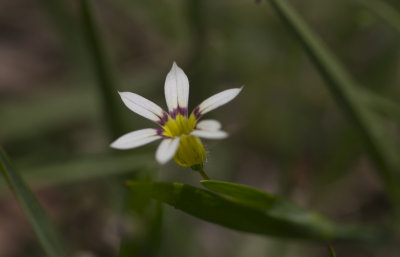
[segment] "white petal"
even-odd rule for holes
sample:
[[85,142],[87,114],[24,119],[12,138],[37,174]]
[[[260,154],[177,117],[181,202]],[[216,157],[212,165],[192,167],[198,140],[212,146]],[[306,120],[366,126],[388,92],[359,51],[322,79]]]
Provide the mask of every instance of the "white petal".
[[220,129],[222,127],[220,122],[216,120],[212,120],[211,119],[207,120],[203,120],[197,123],[196,128],[200,130],[212,131],[216,131]]
[[224,131],[220,130],[214,131],[198,130],[194,130],[189,134],[203,138],[210,139],[222,139],[228,137],[228,133]]
[[179,67],[174,62],[170,71],[167,75],[165,83],[165,89],[164,87],[166,100],[169,112],[175,111],[178,107],[183,108],[188,108],[189,86],[189,82],[187,77],[183,70]]
[[120,95],[122,100],[127,107],[134,112],[148,119],[156,122],[160,120],[163,116],[164,111],[163,111],[161,107],[149,100],[139,95],[129,92],[119,92]]
[[131,132],[126,134],[122,136],[116,140],[110,145],[112,148],[119,149],[130,149],[138,147],[149,143],[159,139],[162,137],[157,134],[157,133],[156,129],[148,128],[149,129],[144,129]]
[[235,88],[226,90],[214,95],[210,97],[205,100],[198,106],[200,115],[202,115],[219,107],[229,102],[235,98],[241,91],[243,89],[243,85],[241,88]]
[[160,144],[156,152],[156,159],[160,164],[164,164],[171,160],[175,154],[178,148],[180,140],[180,137],[175,137],[177,138],[165,139],[160,143]]

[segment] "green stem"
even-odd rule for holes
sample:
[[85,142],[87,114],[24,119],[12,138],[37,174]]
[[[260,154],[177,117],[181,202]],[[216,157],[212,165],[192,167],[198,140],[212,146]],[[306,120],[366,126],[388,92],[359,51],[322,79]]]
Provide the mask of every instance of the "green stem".
[[198,170],[198,171],[202,177],[206,180],[210,180],[210,179],[203,169],[202,169]]
[[329,243],[327,244],[330,255],[330,257],[336,257],[336,255],[333,247],[331,243]]
[[195,171],[199,172],[203,179],[207,180],[211,180],[210,179],[206,173],[205,172],[203,168],[203,165],[201,164],[199,165],[195,165],[191,166],[191,169]]

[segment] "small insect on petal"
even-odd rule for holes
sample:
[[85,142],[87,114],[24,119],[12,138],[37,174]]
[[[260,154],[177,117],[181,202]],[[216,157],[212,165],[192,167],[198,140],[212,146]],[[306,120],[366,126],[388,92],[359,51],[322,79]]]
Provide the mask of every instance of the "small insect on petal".
[[132,111],[146,118],[155,122],[158,122],[164,117],[164,113],[163,109],[156,104],[149,100],[139,95],[129,92],[119,92],[120,95],[122,100],[127,107]]
[[120,137],[116,140],[110,145],[112,148],[119,149],[130,149],[145,145],[146,144],[150,143],[159,139],[163,138],[157,134],[157,130],[155,129],[149,128],[147,129],[143,129],[134,131],[126,134]]
[[235,98],[241,91],[243,89],[243,85],[241,88],[235,88],[226,90],[212,96],[203,101],[198,107],[198,113],[200,116],[221,106],[229,102]]
[[188,106],[189,90],[189,82],[187,77],[183,70],[174,62],[171,69],[166,78],[164,89],[165,91],[166,102],[168,107],[169,112],[171,113],[175,112],[179,110],[186,111]]
[[164,164],[171,160],[175,154],[178,148],[180,140],[180,137],[175,137],[177,138],[165,139],[160,143],[160,144],[156,152],[156,159],[160,164]]
[[202,138],[209,139],[223,139],[227,137],[228,137],[228,133],[224,131],[220,130],[214,131],[198,130],[195,130],[189,134],[195,136]]

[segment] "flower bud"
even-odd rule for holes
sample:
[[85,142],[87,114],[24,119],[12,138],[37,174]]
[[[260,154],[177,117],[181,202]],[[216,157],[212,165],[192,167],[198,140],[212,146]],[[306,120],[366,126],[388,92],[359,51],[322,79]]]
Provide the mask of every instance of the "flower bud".
[[182,134],[181,137],[179,146],[177,151],[174,157],[175,162],[180,165],[184,167],[189,167],[197,165],[202,165],[206,160],[206,152],[204,147],[200,139],[195,136]]

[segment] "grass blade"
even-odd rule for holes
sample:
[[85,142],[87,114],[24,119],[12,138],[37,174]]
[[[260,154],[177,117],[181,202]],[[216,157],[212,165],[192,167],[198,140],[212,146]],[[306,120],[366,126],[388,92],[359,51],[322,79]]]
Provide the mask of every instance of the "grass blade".
[[87,63],[87,59],[86,52],[83,46],[82,34],[79,27],[77,22],[72,13],[69,7],[64,1],[58,0],[40,0],[49,18],[49,20],[55,31],[59,36],[63,45],[64,49],[66,50],[64,54],[69,61],[72,69],[74,69],[80,76],[84,76],[86,71]]
[[115,79],[108,59],[99,34],[94,18],[89,0],[80,0],[80,5],[83,24],[88,44],[89,51],[92,57],[92,63],[95,68],[101,93],[104,105],[103,109],[108,123],[111,134],[115,139],[123,133],[123,122],[118,108],[120,102],[117,96],[117,90],[115,87]]
[[395,121],[400,124],[400,105],[397,103],[393,101],[374,93],[367,90],[360,90],[360,95],[363,99],[363,102],[372,110],[370,111],[374,111],[382,116],[392,120]]
[[118,176],[131,173],[135,171],[154,168],[155,164],[153,154],[149,154],[145,153],[132,155],[133,154],[111,154],[100,154],[84,156],[67,161],[53,163],[37,167],[30,167],[25,165],[21,165],[21,170],[26,171],[22,175],[26,180],[30,181],[30,185],[34,187],[52,186],[61,184],[74,183],[88,180],[114,176]]
[[398,151],[393,144],[392,140],[385,138],[381,128],[362,101],[359,91],[358,84],[345,69],[322,41],[310,28],[294,9],[285,0],[268,0],[273,7],[285,23],[302,44],[308,54],[326,81],[330,91],[339,105],[355,125],[367,144],[370,152],[379,167],[378,173],[385,184],[389,196],[395,204],[395,206],[399,206],[400,202],[400,190],[398,172],[400,167],[398,155]]
[[51,223],[39,202],[35,196],[17,172],[13,168],[5,152],[0,147],[0,169],[4,177],[17,198],[33,229],[43,248],[49,257],[66,257],[67,255],[65,250],[62,246],[54,229],[51,224]]
[[363,6],[368,9],[373,13],[374,13],[383,20],[393,27],[396,31],[400,33],[400,12],[383,0],[356,0],[356,4],[357,3]]
[[330,257],[336,257],[336,254],[334,249],[332,245],[330,244],[328,244],[328,248],[330,255]]
[[[379,236],[373,230],[357,227],[353,227],[340,226],[317,214],[309,211],[304,210],[280,198],[264,193],[267,197],[266,207],[259,208],[231,198],[219,195],[203,189],[180,183],[148,183],[151,187],[151,197],[168,204],[191,215],[209,222],[240,231],[284,238],[292,238],[327,241],[328,240],[356,240],[367,241],[376,240]],[[127,182],[134,193],[136,188],[141,188],[141,184],[146,182]]]

